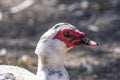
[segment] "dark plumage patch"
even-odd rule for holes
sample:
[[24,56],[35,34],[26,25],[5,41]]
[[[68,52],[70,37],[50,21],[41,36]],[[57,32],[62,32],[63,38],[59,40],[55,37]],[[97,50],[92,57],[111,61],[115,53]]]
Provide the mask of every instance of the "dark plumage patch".
[[41,36],[41,39],[44,43],[46,41],[48,37],[47,36],[43,36],[42,38]]
[[54,25],[54,29],[58,29],[56,28],[60,27],[60,25],[56,25],[55,27]]
[[62,71],[58,70],[55,70],[48,68],[47,67],[49,77],[50,76],[54,75],[58,75],[59,79],[60,78],[63,76]]
[[57,73],[59,78],[61,78],[63,75],[61,71],[56,71],[56,73]]
[[0,80],[15,80],[15,78],[13,74],[11,73],[2,73],[4,74],[0,74]]
[[61,23],[63,24],[58,24],[54,26],[54,29],[56,29],[61,26],[64,25],[70,25],[67,23]]

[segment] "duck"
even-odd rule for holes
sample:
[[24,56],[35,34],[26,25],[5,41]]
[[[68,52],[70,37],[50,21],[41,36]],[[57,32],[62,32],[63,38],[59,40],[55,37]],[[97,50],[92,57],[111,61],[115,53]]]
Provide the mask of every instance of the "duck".
[[36,74],[33,73],[23,68],[15,66],[9,65],[0,65],[0,80],[70,80],[69,74],[68,73],[65,68],[65,64],[66,56],[68,55],[67,52],[72,48],[76,46],[82,46],[82,45],[95,47],[98,46],[97,42],[94,41],[87,38],[84,32],[82,32],[76,28],[76,27],[71,24],[63,22],[62,23],[58,23],[56,24],[43,34],[38,42],[38,43],[35,50],[35,54],[37,55],[38,59],[38,68]]

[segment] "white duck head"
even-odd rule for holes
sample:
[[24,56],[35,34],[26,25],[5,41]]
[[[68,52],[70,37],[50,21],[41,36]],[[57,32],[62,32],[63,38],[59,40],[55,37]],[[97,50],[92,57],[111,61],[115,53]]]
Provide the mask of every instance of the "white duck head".
[[43,34],[38,43],[36,48],[35,52],[38,56],[39,58],[39,55],[41,59],[41,56],[44,56],[45,59],[45,56],[47,60],[42,61],[45,62],[46,62],[53,65],[53,64],[61,66],[60,65],[60,64],[64,64],[63,61],[64,63],[66,53],[67,51],[75,46],[80,45],[95,46],[97,46],[97,43],[93,41],[88,39],[87,37],[86,39],[85,33],[80,31],[74,26],[68,23],[59,23],[57,24],[47,31],[47,32]]
[[36,54],[46,53],[46,51],[48,51],[47,53],[52,50],[55,51],[53,50],[57,50],[57,52],[60,51],[66,52],[73,47],[79,45],[95,46],[97,46],[97,43],[93,41],[88,39],[87,37],[86,39],[85,33],[80,31],[74,26],[68,23],[59,23],[57,24],[50,29],[45,33],[43,34],[38,43],[35,51]]

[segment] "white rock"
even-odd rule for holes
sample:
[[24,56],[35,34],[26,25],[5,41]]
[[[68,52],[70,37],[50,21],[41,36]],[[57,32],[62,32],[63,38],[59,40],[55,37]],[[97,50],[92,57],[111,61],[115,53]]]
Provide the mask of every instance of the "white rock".
[[3,56],[7,54],[7,49],[3,48],[0,50],[0,56]]

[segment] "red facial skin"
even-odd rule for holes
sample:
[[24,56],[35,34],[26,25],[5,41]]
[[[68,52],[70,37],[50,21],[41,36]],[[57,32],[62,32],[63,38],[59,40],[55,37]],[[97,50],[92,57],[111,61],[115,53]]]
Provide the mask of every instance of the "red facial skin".
[[[61,29],[60,29],[56,35],[55,35],[54,39],[58,39],[66,43],[66,47],[69,47],[67,48],[75,46],[75,43],[80,42],[81,38],[80,40],[80,37],[84,37],[86,35],[84,33],[79,31],[79,30],[66,27],[65,27]],[[72,34],[72,37],[68,37],[64,36],[64,32],[66,31],[70,33],[71,36]]]

